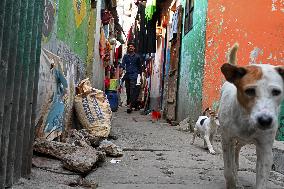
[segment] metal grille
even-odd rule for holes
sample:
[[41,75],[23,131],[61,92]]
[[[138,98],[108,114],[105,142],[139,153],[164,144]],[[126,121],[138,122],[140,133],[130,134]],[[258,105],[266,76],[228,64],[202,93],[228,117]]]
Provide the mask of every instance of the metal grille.
[[32,144],[34,138],[35,116],[35,111],[37,91],[39,63],[40,59],[41,38],[43,6],[44,0],[1,0],[0,3],[0,155],[0,188],[10,186],[20,178],[29,175],[31,170]]

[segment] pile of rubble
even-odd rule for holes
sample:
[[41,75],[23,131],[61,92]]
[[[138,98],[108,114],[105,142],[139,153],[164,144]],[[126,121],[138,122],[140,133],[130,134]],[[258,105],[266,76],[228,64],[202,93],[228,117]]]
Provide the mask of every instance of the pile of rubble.
[[49,141],[43,138],[39,138],[35,140],[33,148],[35,152],[48,156],[56,158],[62,161],[63,167],[71,171],[82,173],[86,173],[92,170],[95,164],[99,162],[105,162],[106,156],[117,157],[121,157],[123,154],[121,148],[114,144],[110,141],[103,137],[99,137],[91,135],[89,131],[85,129],[79,130],[72,129],[69,133],[67,138],[66,138],[65,142]]
[[[92,169],[96,163],[105,161],[106,156],[117,157],[123,156],[122,149],[106,139],[111,137],[110,136],[112,113],[109,103],[103,91],[93,88],[88,78],[86,78],[80,82],[76,88],[76,95],[74,101],[74,106],[79,124],[85,129],[78,130],[74,129],[70,130],[68,126],[64,127],[63,126],[64,107],[63,102],[53,104],[46,107],[51,107],[49,114],[44,116],[41,121],[37,126],[36,139],[33,148],[34,152],[61,160],[64,168],[79,173],[86,173],[92,170]],[[59,139],[63,142],[54,141]],[[59,121],[58,122],[58,117],[63,120]]]

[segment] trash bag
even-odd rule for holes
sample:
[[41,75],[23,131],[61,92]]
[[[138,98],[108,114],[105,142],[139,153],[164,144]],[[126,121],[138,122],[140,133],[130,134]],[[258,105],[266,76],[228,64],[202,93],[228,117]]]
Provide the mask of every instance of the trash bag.
[[112,112],[108,101],[103,91],[93,88],[90,85],[89,78],[82,80],[79,84],[77,88],[78,94],[76,95],[74,103],[77,116],[80,122],[85,129],[89,130],[92,135],[100,137],[108,137],[111,128],[111,124]]

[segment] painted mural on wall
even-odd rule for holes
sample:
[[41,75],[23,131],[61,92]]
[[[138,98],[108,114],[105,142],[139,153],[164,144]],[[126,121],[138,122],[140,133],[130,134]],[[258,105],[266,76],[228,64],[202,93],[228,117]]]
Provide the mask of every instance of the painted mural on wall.
[[[88,40],[92,40],[93,33],[89,35],[89,32],[94,30],[95,25],[91,24],[93,28],[89,28],[89,24],[90,16],[96,17],[89,11],[93,11],[90,6],[90,1],[86,0],[77,0],[72,1],[68,0],[45,0],[45,22],[42,35],[44,36],[42,43],[43,52],[42,55],[46,58],[41,58],[39,90],[38,100],[37,131],[37,137],[46,137],[52,139],[60,135],[64,130],[72,127],[73,108],[76,84],[86,76],[86,65],[88,53],[89,48],[88,45],[92,45],[95,43],[87,43]],[[55,63],[56,68],[50,69],[50,61]],[[93,22],[95,18],[92,18]],[[91,59],[89,62],[92,63]]]
[[238,53],[238,65],[247,65],[253,63],[261,64],[266,63],[277,65],[283,65],[284,61],[284,55],[283,51],[284,47],[284,35],[283,37],[284,29],[283,21],[284,19],[284,6],[282,2],[277,0],[267,1],[260,1],[257,3],[250,1],[243,0],[237,1],[231,1],[218,0],[214,1],[208,1],[207,25],[206,36],[206,62],[204,68],[205,71],[203,85],[203,108],[213,105],[214,106],[218,106],[221,85],[224,81],[220,69],[221,65],[226,62],[226,54],[229,48],[237,41],[240,45]]
[[44,11],[43,26],[42,30],[43,40],[47,40],[44,38],[48,38],[51,33],[53,29],[55,18],[55,1],[53,0],[45,0],[44,3]]
[[89,0],[59,0],[58,11],[57,29],[56,34],[56,38],[61,41],[69,47],[71,51],[78,55],[80,57],[84,64],[86,63],[87,55],[88,30],[88,19],[90,15],[91,7]]
[[[42,50],[41,55],[41,63],[40,70],[39,87],[40,91],[39,96],[40,101],[38,101],[37,108],[39,111],[37,116],[38,118],[36,130],[36,137],[43,137],[49,140],[52,140],[60,136],[64,130],[64,126],[65,106],[63,100],[65,95],[67,91],[66,90],[68,86],[65,78],[62,72],[62,63],[59,57],[52,53],[46,50]],[[53,90],[47,90],[47,88],[51,89]]]
[[75,16],[75,21],[77,29],[81,24],[83,20],[86,16],[86,1],[82,0],[73,0],[73,8]]
[[[178,118],[179,120],[189,116],[194,120],[198,117],[201,110],[202,96],[203,69],[204,64],[205,38],[206,10],[207,12],[207,0],[200,0],[198,1],[194,1],[193,26],[191,30],[185,35],[183,34],[181,52],[180,72],[179,76],[178,103]],[[183,0],[182,4],[185,7],[186,0]]]

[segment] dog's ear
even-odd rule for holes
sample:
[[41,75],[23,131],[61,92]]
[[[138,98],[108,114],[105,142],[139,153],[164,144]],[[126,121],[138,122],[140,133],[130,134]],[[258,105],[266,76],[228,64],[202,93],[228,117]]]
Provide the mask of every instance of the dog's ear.
[[241,67],[239,67],[226,63],[222,65],[221,70],[221,71],[225,77],[227,81],[233,83],[237,80],[242,78],[247,72],[245,68]]
[[276,66],[277,73],[278,72],[281,76],[284,81],[284,66]]
[[210,108],[208,107],[203,111],[206,112],[210,110]]
[[211,110],[210,109],[208,106],[203,112],[202,115],[205,116],[207,111]]

